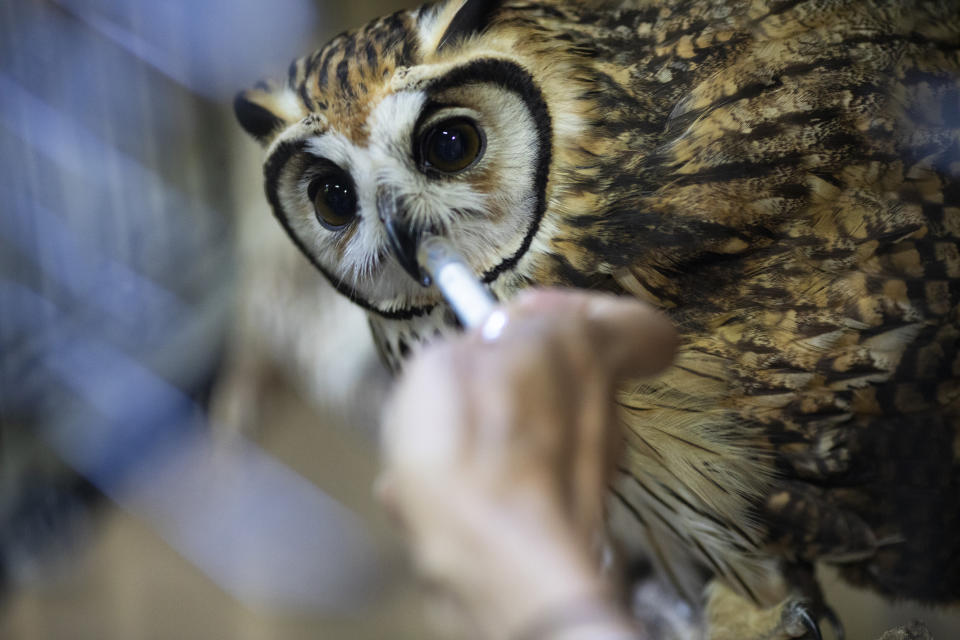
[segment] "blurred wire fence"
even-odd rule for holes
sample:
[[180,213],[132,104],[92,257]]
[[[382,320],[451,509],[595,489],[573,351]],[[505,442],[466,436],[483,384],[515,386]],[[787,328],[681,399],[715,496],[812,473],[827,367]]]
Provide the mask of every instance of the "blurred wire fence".
[[[317,406],[331,405],[339,421],[372,422],[384,376],[372,362],[363,323],[352,322],[337,336],[330,327],[348,313],[273,226],[259,187],[259,156],[253,143],[242,139],[228,107],[235,92],[262,77],[283,72],[290,59],[311,50],[338,29],[391,8],[389,1],[359,8],[304,0],[167,0],[14,0],[0,3],[0,591],[0,636],[6,600],[21,586],[43,581],[61,557],[81,553],[103,495],[140,519],[219,586],[245,603],[274,608],[343,613],[367,603],[377,591],[379,552],[362,518],[245,437],[265,427],[257,406],[259,359],[272,359]],[[212,392],[217,394],[213,421],[206,409]]]

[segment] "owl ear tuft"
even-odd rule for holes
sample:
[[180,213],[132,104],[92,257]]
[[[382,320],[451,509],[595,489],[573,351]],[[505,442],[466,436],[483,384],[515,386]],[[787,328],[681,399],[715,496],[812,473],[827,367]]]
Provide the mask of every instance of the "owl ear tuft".
[[246,132],[266,146],[284,128],[302,117],[302,109],[289,89],[275,89],[264,83],[260,83],[254,88],[238,93],[234,100],[233,107],[237,119]]
[[491,16],[500,4],[500,0],[463,0],[461,5],[447,27],[437,46],[437,52],[441,51],[446,47],[482,31],[489,23]]

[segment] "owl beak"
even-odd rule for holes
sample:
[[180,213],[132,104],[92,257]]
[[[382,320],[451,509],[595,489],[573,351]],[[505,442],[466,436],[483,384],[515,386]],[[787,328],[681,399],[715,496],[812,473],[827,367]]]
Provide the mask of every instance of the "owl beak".
[[401,198],[395,189],[383,186],[378,189],[377,196],[378,215],[385,228],[389,244],[394,256],[406,272],[415,280],[426,286],[429,282],[429,278],[421,269],[417,259],[417,255],[419,244],[422,234],[412,232],[407,223],[399,218],[402,211]]

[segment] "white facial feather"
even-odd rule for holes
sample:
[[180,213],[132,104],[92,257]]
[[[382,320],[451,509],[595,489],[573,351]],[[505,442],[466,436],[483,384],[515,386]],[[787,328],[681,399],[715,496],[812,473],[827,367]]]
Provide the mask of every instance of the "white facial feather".
[[423,131],[414,131],[428,98],[421,90],[400,90],[389,94],[372,108],[365,124],[368,132],[364,145],[356,144],[332,127],[307,138],[306,152],[337,165],[352,176],[356,190],[359,212],[353,229],[330,230],[320,225],[307,192],[312,177],[309,167],[285,180],[281,196],[290,226],[321,265],[337,280],[350,286],[363,298],[379,308],[389,309],[429,302],[436,293],[420,286],[403,270],[390,251],[386,232],[377,210],[377,189],[387,186],[401,196],[403,220],[415,229],[434,229],[450,238],[478,273],[486,273],[519,250],[533,218],[536,205],[535,178],[538,150],[537,126],[521,97],[493,85],[471,85],[446,92],[441,103],[457,105],[440,109],[421,125],[422,130],[452,117],[465,117],[477,123],[487,141],[481,158],[460,174],[439,176],[424,173],[414,159],[414,146]]

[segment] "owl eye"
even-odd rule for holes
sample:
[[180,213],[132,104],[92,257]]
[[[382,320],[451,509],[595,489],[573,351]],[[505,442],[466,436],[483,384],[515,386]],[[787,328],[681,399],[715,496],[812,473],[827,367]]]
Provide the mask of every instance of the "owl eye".
[[420,156],[423,168],[449,174],[457,173],[469,167],[482,155],[484,144],[483,135],[474,123],[464,118],[454,118],[443,121],[432,127],[422,136],[420,146]]
[[347,173],[341,170],[334,170],[314,179],[308,187],[308,194],[314,205],[316,217],[322,226],[330,230],[338,230],[346,226],[355,218],[357,211],[357,200],[352,179]]

